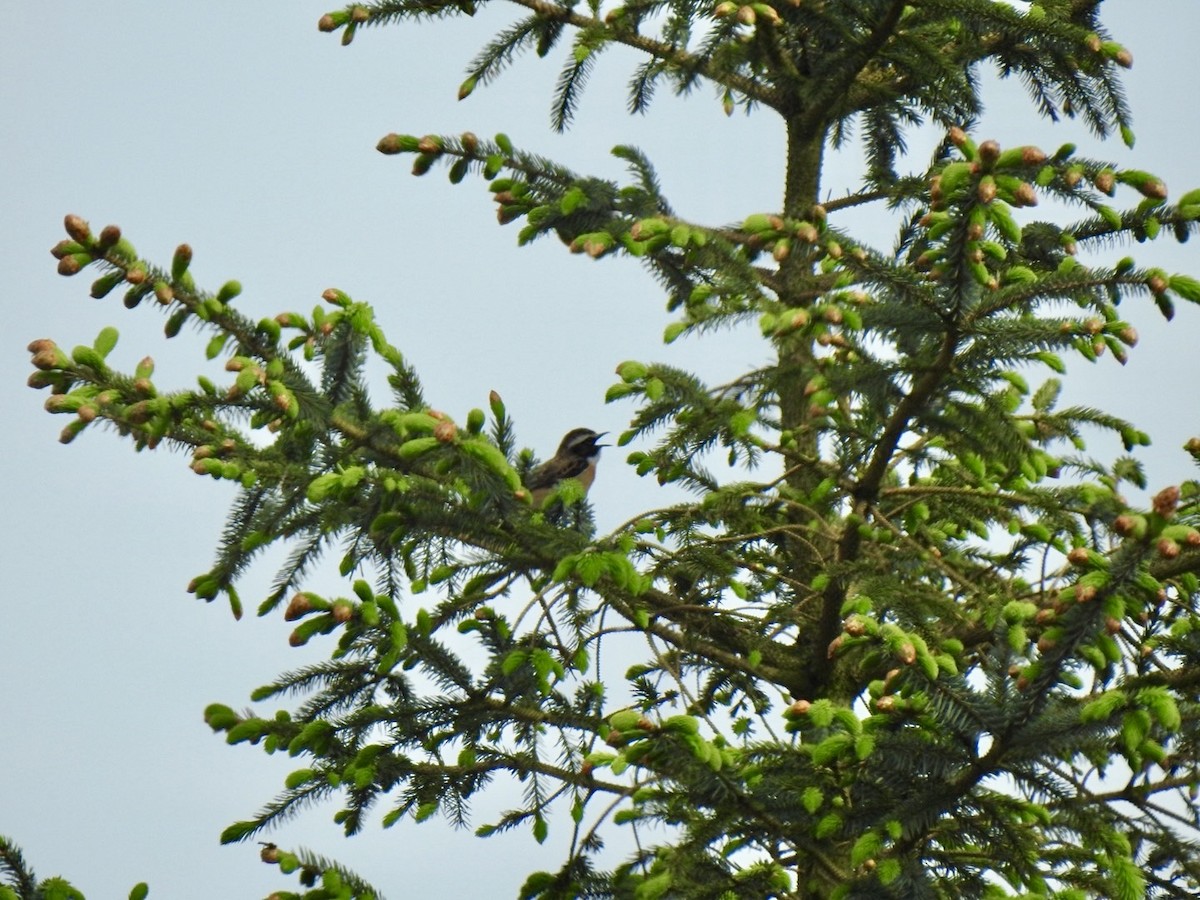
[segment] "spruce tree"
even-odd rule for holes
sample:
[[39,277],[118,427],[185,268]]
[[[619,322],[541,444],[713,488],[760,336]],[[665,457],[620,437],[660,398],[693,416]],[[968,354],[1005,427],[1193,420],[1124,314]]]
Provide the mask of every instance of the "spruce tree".
[[[480,832],[571,830],[571,849],[558,870],[530,873],[521,897],[735,898],[1192,897],[1200,887],[1196,812],[1200,488],[1193,482],[1163,488],[1140,510],[1124,494],[1148,485],[1134,456],[1096,461],[1084,441],[1111,432],[1132,452],[1149,437],[1100,407],[1059,405],[1060,376],[1071,359],[1124,358],[1137,339],[1119,305],[1152,302],[1170,319],[1176,300],[1200,301],[1200,281],[1112,257],[1115,243],[1188,237],[1200,219],[1200,191],[1171,199],[1158,177],[1079,154],[976,133],[981,75],[992,66],[1025,85],[1035,111],[1133,142],[1118,71],[1132,60],[1101,24],[1098,0],[1045,0],[1016,7],[992,0],[797,0],[743,4],[638,1],[612,6],[516,0],[517,17],[472,60],[461,96],[486,86],[522,54],[570,47],[554,90],[553,125],[566,128],[601,52],[623,45],[641,56],[630,82],[629,109],[646,112],[657,88],[711,91],[726,108],[782,118],[787,166],[779,206],[730,225],[692,222],[674,213],[650,159],[631,146],[614,148],[630,173],[619,183],[576,172],[498,136],[387,134],[377,148],[455,183],[482,178],[521,245],[548,236],[591,258],[634,257],[655,277],[674,317],[666,341],[756,321],[771,360],[722,385],[654,361],[621,361],[607,399],[630,408],[628,463],[651,482],[686,489],[608,533],[597,534],[581,484],[568,480],[536,508],[524,483],[535,461],[499,395],[463,414],[441,410],[367,304],[332,288],[312,313],[242,311],[236,281],[209,292],[193,283],[186,244],[163,264],[141,258],[120,229],[69,216],[55,253],[61,275],[97,267],[92,297],[122,291],[126,307],[165,308],[168,338],[196,323],[230,374],[187,391],[159,392],[149,357],[131,373],[107,365],[116,329],[68,353],[50,340],[34,341],[32,387],[49,388],[48,410],[70,415],[63,441],[100,422],[141,448],[185,448],[193,471],[241,486],[211,567],[189,590],[243,614],[238,579],[269,546],[287,545],[288,559],[256,611],[294,621],[293,645],[328,636],[328,660],[285,673],[250,696],[279,710],[255,715],[214,703],[205,718],[225,739],[298,759],[280,794],[223,834],[225,841],[261,840],[299,808],[328,799],[348,835],[380,810],[385,825],[442,817]],[[475,0],[405,0],[352,6],[318,23],[347,43],[368,27],[473,14]],[[300,881],[289,897],[375,897],[381,893],[325,857],[266,844],[262,858]],[[861,186],[838,197],[822,181],[822,159],[858,140],[868,162]],[[894,246],[873,247],[839,224],[840,214],[872,207],[898,222]],[[472,799],[500,779],[519,781],[524,802],[494,822],[470,819]],[[0,845],[9,894],[26,899],[42,889],[11,843]],[[314,594],[305,580],[325,556],[339,560],[344,596]],[[905,142],[919,124],[944,134],[931,160],[912,160]],[[644,835],[632,857],[605,851],[605,838],[620,828]],[[391,395],[371,397],[366,371],[386,365]]]

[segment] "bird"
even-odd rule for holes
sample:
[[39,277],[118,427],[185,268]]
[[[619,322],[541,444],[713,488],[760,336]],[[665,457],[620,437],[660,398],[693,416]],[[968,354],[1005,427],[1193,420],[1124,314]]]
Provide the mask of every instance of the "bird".
[[607,432],[599,433],[587,428],[574,428],[564,436],[554,456],[531,471],[525,483],[530,493],[534,508],[541,507],[546,498],[564,479],[573,478],[579,480],[586,494],[594,479],[601,448],[610,445],[597,443]]

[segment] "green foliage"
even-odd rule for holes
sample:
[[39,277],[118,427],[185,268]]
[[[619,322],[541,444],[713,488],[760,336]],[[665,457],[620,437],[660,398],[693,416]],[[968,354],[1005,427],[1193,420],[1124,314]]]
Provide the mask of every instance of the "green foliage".
[[[39,880],[25,861],[21,851],[11,839],[0,835],[0,900],[85,900],[84,895],[66,880],[56,876]],[[146,883],[140,883],[132,888],[129,894],[129,900],[145,900],[149,893]]]
[[[318,800],[338,803],[334,819],[353,835],[377,807],[384,822],[470,821],[472,798],[501,778],[522,784],[522,803],[476,833],[524,829],[540,844],[557,827],[572,835],[562,868],[528,876],[520,897],[1191,897],[1200,885],[1196,785],[1200,487],[1165,488],[1147,511],[1129,507],[1121,483],[1146,486],[1136,459],[1100,463],[1084,455],[1090,436],[1110,432],[1131,452],[1150,438],[1101,408],[1057,406],[1067,361],[1124,360],[1137,338],[1120,305],[1150,299],[1168,319],[1175,300],[1200,301],[1200,281],[1079,250],[1192,233],[1200,216],[1196,191],[1172,204],[1156,176],[1058,150],[977,140],[965,128],[979,108],[978,72],[986,62],[1022,79],[1043,115],[1079,115],[1096,132],[1133,140],[1116,71],[1129,56],[1102,31],[1095,1],[1049,0],[1020,9],[990,0],[718,4],[635,1],[608,9],[516,0],[522,14],[475,57],[461,92],[487,84],[521,54],[572,42],[554,97],[554,125],[565,128],[598,55],[616,43],[641,53],[629,105],[641,112],[663,79],[680,93],[708,81],[729,105],[774,111],[786,125],[790,167],[779,207],[725,227],[691,222],[673,213],[649,159],[630,146],[613,150],[630,171],[625,184],[585,176],[515,147],[507,137],[386,135],[378,150],[413,157],[414,175],[445,165],[452,183],[483,176],[504,224],[520,221],[519,244],[553,233],[577,254],[638,259],[662,283],[674,319],[665,340],[756,321],[772,359],[722,386],[663,363],[625,360],[606,399],[634,404],[622,443],[637,473],[690,494],[597,536],[580,490],[560,490],[561,512],[533,508],[522,482],[532,463],[499,396],[465,413],[465,428],[428,402],[418,377],[363,303],[330,289],[323,307],[256,320],[233,308],[237,282],[207,294],[190,279],[186,244],[166,267],[141,259],[113,225],[96,235],[76,216],[55,251],[63,275],[98,266],[97,297],[127,283],[127,307],[151,294],[168,309],[167,337],[193,320],[210,336],[205,355],[226,357],[227,383],[160,393],[149,360],[127,375],[107,366],[115,329],[68,354],[48,339],[33,343],[33,387],[52,388],[48,410],[73,416],[63,441],[99,421],[146,449],[165,444],[189,451],[194,472],[240,485],[213,567],[190,586],[204,600],[224,595],[239,616],[238,578],[268,546],[291,548],[260,615],[284,608],[295,646],[328,635],[329,660],[286,673],[251,696],[290,705],[261,716],[213,703],[204,717],[227,741],[297,758],[280,794],[221,838],[244,842]],[[471,1],[357,4],[320,22],[347,42],[365,26],[473,13]],[[267,845],[263,859],[298,877],[311,898],[377,896],[328,860]],[[861,190],[822,201],[821,152],[845,141],[854,125],[869,159]],[[890,251],[869,246],[838,225],[839,212],[871,203],[895,212],[900,230]],[[901,176],[905,128],[923,119],[947,128],[929,169]],[[349,596],[321,596],[303,588],[314,565],[336,547]],[[609,859],[601,835],[618,826],[646,835],[628,860]],[[643,654],[619,679],[595,661],[611,645]],[[394,393],[382,402],[369,396],[366,370],[382,362]],[[1041,201],[1080,217],[1070,224],[1032,217]],[[19,891],[31,891],[18,859],[7,868]]]

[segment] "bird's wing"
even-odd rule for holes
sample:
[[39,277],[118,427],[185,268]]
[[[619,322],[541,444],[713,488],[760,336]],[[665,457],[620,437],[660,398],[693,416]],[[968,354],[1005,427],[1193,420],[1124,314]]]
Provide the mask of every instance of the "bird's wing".
[[583,473],[588,467],[588,460],[581,458],[564,459],[556,458],[536,468],[531,472],[526,480],[526,487],[531,490],[535,490],[550,487],[563,479],[576,477]]

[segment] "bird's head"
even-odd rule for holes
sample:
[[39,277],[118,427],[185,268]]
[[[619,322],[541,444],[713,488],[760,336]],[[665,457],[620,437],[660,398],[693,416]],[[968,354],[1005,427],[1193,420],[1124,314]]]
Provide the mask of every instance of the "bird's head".
[[576,428],[567,433],[560,444],[557,452],[557,456],[573,457],[585,459],[593,459],[598,457],[601,448],[609,445],[597,443],[607,432],[597,433],[587,428]]

